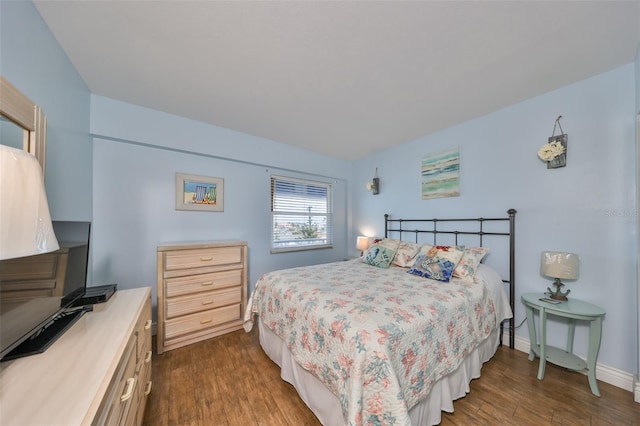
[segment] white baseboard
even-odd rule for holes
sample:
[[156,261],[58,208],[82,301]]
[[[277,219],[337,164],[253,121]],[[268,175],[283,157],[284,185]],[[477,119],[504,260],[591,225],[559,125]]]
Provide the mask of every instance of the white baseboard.
[[640,378],[639,376],[635,376],[635,382],[634,397],[634,401],[638,403],[640,403]]
[[[634,380],[634,374],[630,373],[598,363],[596,364],[596,375],[597,379],[604,382],[634,393],[635,402],[640,402],[640,380]],[[515,349],[528,354],[530,350],[530,340],[519,336],[515,336],[514,343]],[[509,338],[507,330],[503,335],[503,344],[508,344]]]

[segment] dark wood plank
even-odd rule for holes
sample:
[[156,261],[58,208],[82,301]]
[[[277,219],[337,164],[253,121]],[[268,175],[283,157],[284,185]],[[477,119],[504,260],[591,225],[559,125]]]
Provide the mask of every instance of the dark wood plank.
[[[225,426],[263,425],[268,426],[316,426],[321,423],[301,400],[292,386],[281,379],[279,367],[268,358],[261,349],[257,329],[248,334],[241,330],[155,356],[153,360],[153,388],[146,408],[144,424],[148,426],[178,425]],[[632,393],[599,381],[600,398],[591,394],[586,376],[547,363],[545,378],[541,381],[537,379],[538,361],[528,362],[527,354],[504,347],[499,349],[493,359],[483,366],[482,377],[471,382],[469,395],[454,402],[454,413],[442,413],[442,425],[573,425],[619,425],[640,426],[640,404],[634,402]]]

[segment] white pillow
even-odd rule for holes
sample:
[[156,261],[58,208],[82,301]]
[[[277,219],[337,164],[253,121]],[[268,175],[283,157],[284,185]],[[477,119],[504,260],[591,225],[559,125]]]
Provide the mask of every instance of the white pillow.
[[463,281],[472,282],[478,268],[484,256],[490,252],[489,248],[483,247],[465,247],[463,256],[456,266],[453,273],[453,277],[462,279]]
[[409,267],[413,265],[416,256],[421,247],[421,245],[411,242],[400,241],[395,256],[393,260],[393,264],[402,267]]

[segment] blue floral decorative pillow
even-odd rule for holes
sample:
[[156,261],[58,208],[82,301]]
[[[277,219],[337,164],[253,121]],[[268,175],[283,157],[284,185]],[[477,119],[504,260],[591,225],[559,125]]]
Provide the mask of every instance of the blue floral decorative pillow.
[[408,273],[440,281],[447,282],[451,279],[454,270],[456,266],[461,259],[464,253],[464,246],[423,246],[413,265],[408,271]]
[[370,265],[382,268],[388,268],[394,258],[399,242],[398,240],[392,240],[384,239],[376,242],[364,252],[363,256],[364,262]]

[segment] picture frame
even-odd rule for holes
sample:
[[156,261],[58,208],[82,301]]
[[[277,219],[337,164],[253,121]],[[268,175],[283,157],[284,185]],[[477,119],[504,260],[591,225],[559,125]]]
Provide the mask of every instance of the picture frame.
[[456,197],[460,195],[460,185],[459,181],[460,165],[460,159],[459,148],[455,148],[427,155],[422,158],[421,167],[422,188],[421,191],[423,200],[446,197]]
[[176,173],[175,186],[175,210],[220,212],[224,211],[224,179],[220,178],[180,173]]

